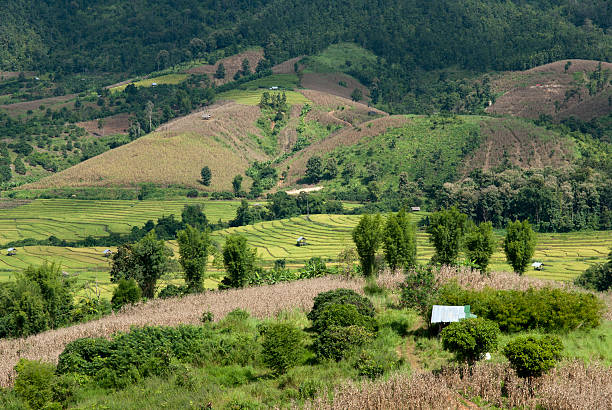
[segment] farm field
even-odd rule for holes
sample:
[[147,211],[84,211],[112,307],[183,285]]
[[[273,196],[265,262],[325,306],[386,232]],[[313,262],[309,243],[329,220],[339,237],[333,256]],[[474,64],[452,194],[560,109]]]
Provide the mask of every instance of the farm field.
[[[156,77],[148,78],[138,81],[131,83],[130,84],[134,84],[137,87],[151,87],[154,82],[159,85],[166,84],[178,84],[186,80],[190,76],[187,74],[178,74],[168,74]],[[126,88],[128,84],[123,84],[110,89],[111,92],[121,92]]]
[[[268,90],[257,89],[255,90],[231,90],[217,95],[217,100],[230,100],[239,104],[255,106],[259,104],[262,94]],[[287,98],[288,104],[298,104],[309,103],[312,102],[302,94],[294,91],[284,91]],[[282,90],[277,91],[271,91],[274,92],[282,92]]]
[[8,209],[0,209],[0,244],[27,238],[45,239],[52,235],[60,239],[71,240],[93,236],[106,236],[109,232],[128,233],[133,226],[140,226],[150,219],[155,220],[162,216],[173,214],[179,218],[185,204],[201,204],[210,222],[216,222],[220,219],[226,221],[234,218],[236,209],[240,206],[240,201],[215,201],[185,198],[173,200],[146,200],[142,201],[132,200],[86,200],[64,199],[38,199],[26,204]]

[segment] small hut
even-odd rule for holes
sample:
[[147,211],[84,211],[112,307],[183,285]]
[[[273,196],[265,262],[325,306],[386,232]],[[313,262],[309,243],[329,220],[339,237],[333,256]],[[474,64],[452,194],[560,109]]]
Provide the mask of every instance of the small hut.
[[533,270],[541,271],[543,268],[543,263],[541,262],[534,262],[530,265],[535,269]]
[[296,246],[306,246],[307,244],[306,238],[302,236],[301,236],[297,239],[296,244]]
[[202,114],[202,119],[205,120],[210,120],[212,118],[211,114],[207,113],[203,113],[205,114]]
[[411,206],[411,212],[417,212],[421,211],[421,208],[417,206],[413,206],[412,208]]
[[16,248],[15,248],[12,247],[7,249],[7,256],[12,256],[16,255],[17,252]]
[[103,255],[106,257],[108,257],[112,256],[113,253],[112,250],[108,249],[106,249],[103,251]]

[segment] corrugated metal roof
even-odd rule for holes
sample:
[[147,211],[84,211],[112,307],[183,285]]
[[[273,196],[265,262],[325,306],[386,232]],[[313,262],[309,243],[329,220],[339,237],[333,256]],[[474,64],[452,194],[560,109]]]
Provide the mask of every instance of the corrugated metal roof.
[[469,318],[474,318],[477,316],[470,313],[470,305],[460,306],[453,306],[433,305],[432,312],[431,323],[443,323],[456,322],[462,319]]

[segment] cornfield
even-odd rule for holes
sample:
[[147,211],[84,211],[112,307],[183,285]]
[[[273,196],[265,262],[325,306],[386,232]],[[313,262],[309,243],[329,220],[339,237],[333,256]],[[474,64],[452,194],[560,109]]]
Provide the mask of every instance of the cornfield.
[[344,409],[434,409],[479,408],[467,399],[477,397],[492,406],[507,408],[522,407],[528,408],[567,409],[612,409],[612,369],[598,364],[587,365],[577,360],[565,363],[541,378],[530,381],[517,377],[514,371],[506,364],[479,363],[472,368],[462,367],[447,368],[437,374],[430,373],[398,374],[391,376],[388,380],[376,382],[352,383],[338,388],[330,394],[324,394],[306,404],[305,409],[323,409],[327,410]]
[[210,311],[215,319],[221,319],[229,312],[238,308],[246,310],[256,317],[263,318],[273,316],[284,310],[299,309],[310,310],[314,298],[318,293],[339,288],[348,288],[360,292],[364,284],[362,280],[345,280],[338,277],[325,277],[300,281],[290,282],[267,286],[209,292],[177,298],[162,300],[158,299],[144,304],[128,307],[118,313],[96,320],[64,328],[49,331],[25,338],[0,340],[0,386],[5,387],[12,385],[14,377],[13,367],[20,358],[35,359],[55,363],[66,344],[78,338],[91,337],[108,337],[119,331],[129,331],[132,326],[138,327],[152,325],[175,326],[179,324],[198,324],[204,311]]

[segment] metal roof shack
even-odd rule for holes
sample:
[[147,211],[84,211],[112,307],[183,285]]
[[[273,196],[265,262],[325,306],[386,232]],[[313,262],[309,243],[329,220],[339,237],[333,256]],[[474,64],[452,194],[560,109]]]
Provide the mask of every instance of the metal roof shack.
[[453,306],[433,305],[432,310],[431,323],[446,323],[457,322],[462,319],[473,318],[478,317],[470,312],[470,305],[460,306]]

